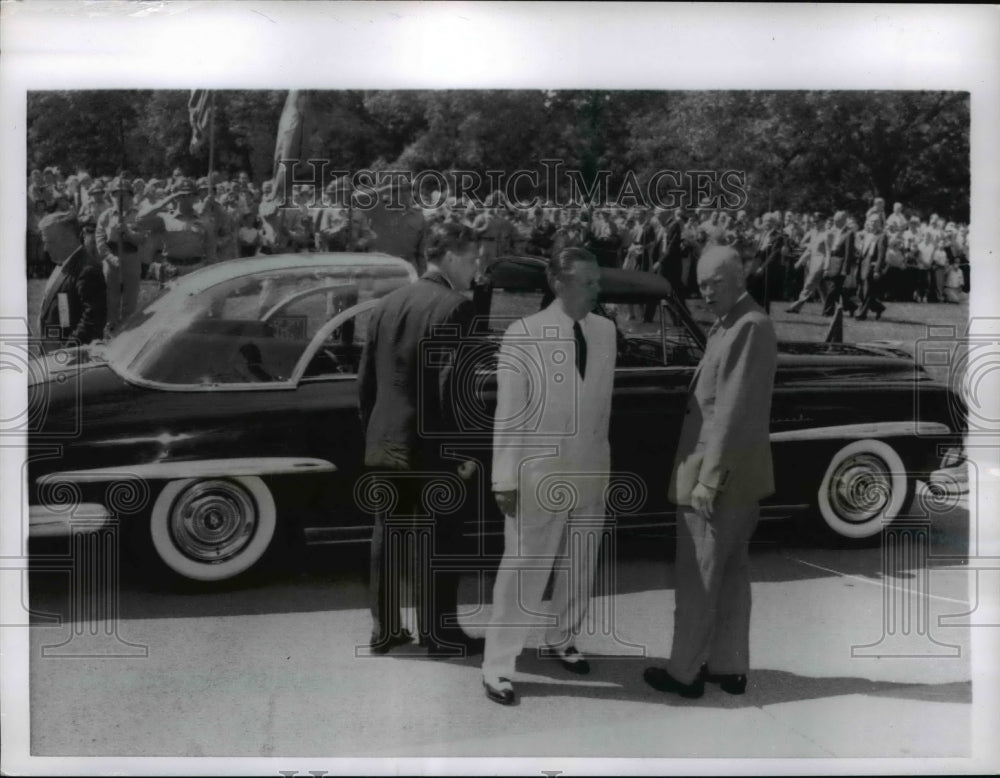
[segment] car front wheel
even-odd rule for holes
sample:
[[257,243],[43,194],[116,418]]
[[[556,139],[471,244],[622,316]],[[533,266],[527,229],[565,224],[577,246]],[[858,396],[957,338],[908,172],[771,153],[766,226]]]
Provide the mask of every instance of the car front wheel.
[[156,556],[174,574],[193,581],[212,582],[227,580],[247,571],[263,558],[271,546],[276,534],[277,514],[272,494],[262,479],[252,476],[205,479],[200,478],[182,479],[167,483],[157,498],[150,515],[150,537]]
[[915,480],[909,475],[902,459],[895,449],[885,441],[870,439],[850,442],[834,453],[818,490],[818,506],[827,536],[856,541],[876,537],[908,507],[915,490]]

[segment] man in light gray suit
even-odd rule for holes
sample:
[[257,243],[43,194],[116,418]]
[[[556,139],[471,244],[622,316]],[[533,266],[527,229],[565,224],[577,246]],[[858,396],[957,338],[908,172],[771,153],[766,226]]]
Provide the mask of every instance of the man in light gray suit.
[[740,256],[730,247],[711,247],[702,254],[698,266],[698,283],[706,305],[718,319],[710,330],[704,355],[693,378],[687,408],[669,486],[669,498],[679,506],[676,564],[676,607],[671,656],[666,668],[650,667],[644,673],[645,682],[659,690],[691,698],[701,697],[706,680],[719,683],[723,690],[736,695],[745,692],[749,662],[749,626],[751,599],[748,560],[749,542],[759,518],[758,501],[775,491],[769,435],[770,410],[777,356],[776,334],[771,320],[746,291]]
[[[616,354],[616,331],[612,321],[592,313],[600,288],[600,270],[594,255],[579,247],[567,247],[552,258],[547,275],[556,299],[542,311],[513,323],[505,334],[498,359],[498,386],[494,433],[492,484],[497,503],[505,515],[505,549],[494,587],[491,621],[487,629],[482,679],[488,699],[507,705],[516,702],[511,677],[532,625],[547,625],[542,653],[559,661],[566,670],[580,675],[589,672],[589,664],[574,644],[586,614],[605,520],[605,497],[610,475],[609,423]],[[556,570],[550,616],[541,609],[541,599],[555,559],[568,558],[569,569]]]

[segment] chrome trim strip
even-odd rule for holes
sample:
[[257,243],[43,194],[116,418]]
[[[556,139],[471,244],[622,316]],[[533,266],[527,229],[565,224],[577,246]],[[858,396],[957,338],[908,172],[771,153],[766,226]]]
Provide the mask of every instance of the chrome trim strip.
[[239,458],[184,461],[169,461],[128,466],[57,472],[41,476],[36,480],[38,484],[56,482],[97,483],[120,480],[139,479],[169,479],[252,476],[335,472],[338,468],[332,463],[322,459],[282,457],[251,457]]
[[97,503],[61,503],[48,505],[29,505],[29,538],[43,538],[64,537],[70,535],[72,529],[91,531],[103,528],[113,516],[104,505]]
[[952,434],[952,430],[946,424],[935,422],[921,422],[920,421],[875,422],[810,428],[770,433],[771,443],[818,440],[833,440],[843,438],[858,439],[905,435],[910,436],[924,435],[928,436]]
[[[297,384],[302,378],[309,364],[321,345],[325,342],[330,333],[349,319],[353,318],[359,313],[377,305],[381,298],[370,298],[347,309],[336,315],[320,328],[304,351],[292,372],[290,379],[293,384]],[[353,379],[358,376],[343,374]]]

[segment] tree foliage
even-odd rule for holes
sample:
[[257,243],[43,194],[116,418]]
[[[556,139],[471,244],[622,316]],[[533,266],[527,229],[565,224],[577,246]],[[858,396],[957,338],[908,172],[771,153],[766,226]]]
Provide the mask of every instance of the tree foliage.
[[[310,91],[315,130],[304,141],[309,156],[329,160],[332,169],[478,170],[485,178],[486,170],[539,170],[543,159],[557,159],[588,182],[606,170],[614,193],[630,172],[643,181],[659,170],[745,171],[751,213],[774,207],[798,210],[859,209],[874,196],[901,202],[927,216],[931,211],[967,221],[969,204],[969,94],[957,92],[573,91],[530,90],[378,91]],[[28,168],[58,164],[66,173],[81,167],[97,175],[124,168],[141,176],[161,176],[180,166],[188,175],[203,175],[208,166],[208,147],[191,155],[186,92],[166,90],[33,92],[28,95]],[[215,92],[215,166],[226,171],[248,170],[257,181],[270,176],[275,133],[286,93],[264,90]]]

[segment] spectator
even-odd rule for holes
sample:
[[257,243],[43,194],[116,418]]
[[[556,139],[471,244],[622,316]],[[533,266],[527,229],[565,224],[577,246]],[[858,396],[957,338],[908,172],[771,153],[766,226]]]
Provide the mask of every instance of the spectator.
[[137,309],[141,272],[141,261],[148,236],[136,228],[137,212],[133,204],[133,194],[129,182],[116,177],[110,185],[111,205],[99,217],[95,233],[96,255],[102,262],[107,292],[107,309],[106,326],[109,333],[113,333]]
[[897,201],[893,206],[893,213],[886,219],[886,229],[891,233],[901,232],[906,230],[908,226],[908,222],[906,217],[903,213],[903,204]]

